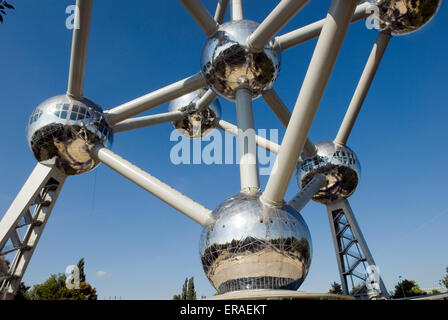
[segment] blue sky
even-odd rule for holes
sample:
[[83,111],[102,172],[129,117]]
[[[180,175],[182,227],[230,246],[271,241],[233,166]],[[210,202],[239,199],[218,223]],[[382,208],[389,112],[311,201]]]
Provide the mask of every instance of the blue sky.
[[[446,41],[448,15],[445,2],[436,18],[420,32],[392,39],[382,64],[348,143],[361,160],[362,176],[357,192],[349,199],[389,290],[393,290],[399,275],[417,281],[421,287],[434,287],[442,277],[448,262],[446,234],[448,215],[446,204],[447,123],[448,111],[446,100],[448,65],[446,59],[448,45]],[[81,256],[85,258],[88,281],[96,287],[100,298],[119,297],[126,299],[169,299],[179,291],[185,277],[194,276],[198,294],[209,296],[215,292],[203,273],[198,253],[198,244],[201,227],[103,165],[91,173],[68,178],[24,279],[28,285],[43,282],[52,273],[64,272],[67,265],[75,264]],[[115,1],[96,0],[94,6],[84,94],[108,109],[198,72],[200,52],[206,37],[178,1]],[[0,134],[3,138],[0,156],[0,214],[5,212],[35,165],[35,161],[25,142],[25,128],[28,117],[41,100],[66,92],[72,31],[65,28],[65,10],[74,0],[10,1],[17,9],[9,12],[0,28],[0,108],[3,118]],[[173,165],[168,157],[175,142],[170,142],[171,124],[116,134],[112,150],[211,209],[239,190],[239,168],[235,165]],[[310,133],[313,141],[333,139],[345,112],[377,34],[361,22],[351,26]],[[331,282],[339,280],[326,210],[319,204],[309,203],[302,213],[311,231],[314,254],[310,272],[300,291],[327,292]],[[282,53],[282,71],[274,88],[292,110],[316,42],[310,42]],[[313,1],[280,32],[290,31],[324,17],[330,0]],[[262,100],[254,101],[256,128],[280,128],[280,137],[285,130]],[[245,0],[245,18],[261,22],[277,2],[265,0]],[[224,120],[235,123],[235,111],[232,103],[221,99]],[[285,199],[289,199],[299,190],[293,178]],[[216,1],[203,0],[204,4],[214,13]],[[168,105],[163,105],[148,113],[165,112]],[[263,187],[268,179],[265,175],[261,180]]]

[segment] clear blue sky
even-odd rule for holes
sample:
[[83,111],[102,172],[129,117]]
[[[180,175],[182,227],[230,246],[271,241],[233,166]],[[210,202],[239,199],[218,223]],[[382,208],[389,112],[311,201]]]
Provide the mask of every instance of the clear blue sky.
[[[399,275],[417,281],[421,287],[435,287],[448,265],[446,232],[448,224],[447,191],[447,129],[448,108],[446,100],[448,64],[446,57],[448,46],[446,39],[448,15],[445,1],[436,18],[423,31],[392,40],[348,144],[359,156],[362,166],[362,178],[357,192],[349,199],[389,290],[393,289]],[[92,173],[68,179],[24,278],[28,285],[43,282],[52,273],[64,272],[66,267],[85,256],[88,281],[96,287],[100,298],[119,297],[126,299],[169,299],[179,291],[185,277],[194,275],[198,294],[209,296],[215,292],[203,273],[198,253],[198,244],[201,227],[103,165]],[[178,1],[114,1],[96,0],[94,6],[84,94],[108,109],[198,72],[200,53],[205,37]],[[25,127],[29,115],[42,100],[66,91],[72,31],[65,29],[65,8],[75,2],[66,0],[12,1],[17,10],[9,12],[0,28],[0,108],[3,118],[0,134],[3,138],[0,156],[0,214],[4,213],[34,167],[35,161],[26,144]],[[116,135],[113,150],[212,210],[223,200],[239,191],[239,171],[237,165],[172,165],[168,153],[174,144],[168,140],[172,127],[167,124]],[[360,23],[352,25],[310,133],[314,141],[333,139],[339,126],[377,34]],[[314,254],[310,273],[300,290],[326,293],[332,281],[340,281],[325,207],[311,202],[302,213],[309,226],[313,240]],[[288,106],[293,107],[316,42],[312,41],[283,53],[282,70],[275,87]],[[314,0],[280,32],[289,31],[324,17],[330,0]],[[280,135],[285,131],[262,100],[254,101],[256,127],[261,128],[281,128]],[[245,17],[261,22],[278,1],[245,0]],[[235,123],[234,105],[221,99],[224,119]],[[290,199],[299,189],[292,179],[285,199]],[[203,0],[213,13],[216,1]],[[167,105],[162,105],[149,113],[167,111]],[[107,272],[102,277],[97,271]]]

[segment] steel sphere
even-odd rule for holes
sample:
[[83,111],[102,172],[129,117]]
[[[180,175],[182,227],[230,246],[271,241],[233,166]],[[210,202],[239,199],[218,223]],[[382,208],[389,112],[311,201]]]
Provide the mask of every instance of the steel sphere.
[[309,270],[312,254],[312,246],[310,234],[307,226],[301,215],[290,206],[286,205],[276,208],[264,206],[259,199],[261,193],[251,195],[240,193],[226,200],[213,211],[214,223],[204,227],[201,235],[200,246],[200,254],[204,271],[212,285],[221,293],[240,290],[261,289],[286,289],[297,290],[304,280]]
[[433,18],[440,6],[442,1],[440,0],[371,0],[379,9],[379,22],[381,30],[389,30],[392,34],[397,35],[407,34],[418,30],[428,23]]
[[61,95],[49,99],[40,104],[34,111],[30,117],[27,127],[27,138],[29,146],[35,157],[39,162],[51,159],[57,157],[57,166],[68,175],[75,175],[84,173],[93,169],[98,165],[98,161],[92,158],[88,150],[88,144],[101,144],[109,148],[111,147],[113,140],[113,132],[103,118],[103,109],[91,100],[84,98],[80,100],[75,99],[67,95]]
[[254,99],[260,96],[263,91],[271,88],[276,80],[280,70],[280,51],[274,48],[272,39],[260,53],[250,49],[247,44],[247,39],[257,27],[259,24],[249,20],[239,20],[225,23],[220,26],[217,32],[207,39],[202,51],[201,60],[201,69],[212,89],[218,94],[230,100],[234,100],[236,90],[243,84],[251,90]]
[[326,176],[327,184],[316,193],[312,200],[321,203],[326,204],[332,201],[342,198],[347,198],[353,194],[359,182],[361,169],[359,161],[356,155],[352,150],[345,146],[338,145],[331,141],[324,141],[316,144],[317,152],[317,156],[310,158],[305,158],[303,162],[297,164],[297,182],[302,189],[317,174],[322,174]]
[[[189,112],[185,118],[172,122],[173,126],[183,135],[189,138],[200,138],[209,134],[216,126],[214,120],[221,116],[221,107],[219,101],[216,99],[206,108],[199,112]],[[200,89],[178,98],[170,102],[168,109],[170,111],[176,111],[193,110],[198,100],[206,93],[206,89]]]

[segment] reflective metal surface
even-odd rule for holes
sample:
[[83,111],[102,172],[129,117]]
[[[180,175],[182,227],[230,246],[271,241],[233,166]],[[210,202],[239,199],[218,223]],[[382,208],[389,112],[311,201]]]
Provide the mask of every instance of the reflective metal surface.
[[[207,91],[203,88],[178,98],[170,102],[168,109],[170,112],[175,111],[187,111],[188,115],[184,118],[173,122],[173,126],[183,135],[190,138],[200,138],[209,134],[216,126],[214,120],[221,116],[221,107],[219,101],[216,99],[206,108],[198,112],[194,112],[195,104]],[[188,112],[190,110],[193,112]]]
[[397,35],[410,33],[416,31],[421,28],[431,20],[439,8],[442,2],[441,0],[372,0],[373,3],[378,6],[380,17],[380,30],[390,30],[392,34]]
[[263,91],[271,88],[276,80],[280,70],[280,51],[273,49],[273,41],[271,40],[261,52],[255,52],[249,49],[247,45],[247,37],[257,28],[258,23],[247,20],[238,20],[229,22],[222,24],[214,35],[207,39],[202,51],[201,60],[201,68],[211,88],[218,94],[228,99],[235,100],[235,92],[243,83],[251,89],[253,98],[257,98]]
[[226,200],[212,212],[216,222],[203,228],[200,243],[200,253],[203,267],[206,275],[214,287],[221,293],[239,290],[260,289],[286,289],[297,290],[304,280],[310,267],[312,252],[311,237],[307,226],[301,215],[291,207],[286,205],[280,208],[274,208],[263,206],[259,199],[260,193],[252,195],[241,193]]
[[103,112],[102,108],[92,101],[85,98],[81,100],[77,100],[65,95],[61,95],[49,99],[40,104],[33,112],[28,122],[27,131],[27,138],[29,146],[34,155],[38,161],[44,161],[52,158],[58,156],[57,166],[68,175],[75,175],[84,173],[89,171],[96,167],[99,163],[89,155],[87,143],[95,144],[99,143],[109,148],[111,147],[113,140],[113,132],[103,118]]
[[354,193],[358,184],[361,169],[359,161],[355,153],[347,147],[336,144],[331,141],[324,141],[316,144],[317,154],[314,158],[304,158],[303,163],[298,162],[296,176],[298,184],[302,189],[318,173],[325,175],[328,183],[314,195],[313,200],[325,204],[340,198],[347,198]]

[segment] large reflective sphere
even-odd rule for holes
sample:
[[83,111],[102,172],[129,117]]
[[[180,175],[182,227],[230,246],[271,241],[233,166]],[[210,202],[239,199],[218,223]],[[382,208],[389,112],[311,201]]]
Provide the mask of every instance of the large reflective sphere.
[[257,27],[258,23],[247,20],[238,20],[229,22],[222,24],[214,35],[207,39],[202,51],[201,60],[201,65],[202,71],[206,77],[209,84],[216,93],[231,100],[235,99],[235,92],[244,82],[251,89],[253,98],[259,97],[263,90],[270,89],[276,80],[278,76],[280,68],[280,52],[274,48],[272,39],[261,52],[255,52],[247,47],[247,39]]
[[45,161],[57,156],[58,158],[57,163],[60,169],[68,175],[75,175],[84,173],[90,171],[98,165],[98,162],[92,158],[87,149],[87,143],[94,144],[101,144],[109,148],[111,147],[113,139],[113,135],[112,131],[104,119],[102,108],[92,101],[85,98],[81,100],[77,100],[66,95],[61,95],[49,99],[40,104],[34,111],[29,120],[27,128],[27,138],[29,146],[34,155],[38,161]]
[[355,153],[346,146],[338,145],[331,141],[324,141],[316,144],[317,150],[317,155],[312,158],[304,158],[304,162],[297,165],[297,182],[302,189],[317,174],[322,174],[326,176],[327,184],[316,193],[313,200],[324,204],[342,198],[347,198],[354,193],[358,184],[360,177],[360,163]]
[[264,206],[259,199],[260,194],[250,195],[241,193],[226,200],[212,212],[216,222],[203,228],[200,243],[200,253],[203,267],[206,275],[214,287],[221,293],[240,290],[259,289],[286,289],[297,290],[304,280],[310,267],[312,252],[311,237],[307,226],[301,215],[291,207],[287,205],[280,208],[273,208]]
[[390,30],[392,34],[399,35],[413,32],[421,28],[431,20],[436,13],[441,4],[442,0],[372,0],[373,3],[379,7],[379,20],[381,30]]
[[[210,106],[199,112],[191,112],[184,118],[173,122],[173,126],[183,135],[190,138],[200,138],[205,136],[209,133],[216,127],[214,120],[221,116],[221,107],[219,101],[216,99]],[[175,111],[179,111],[192,110],[199,99],[206,93],[206,89],[200,89],[176,99],[170,102],[168,109],[170,112]]]

